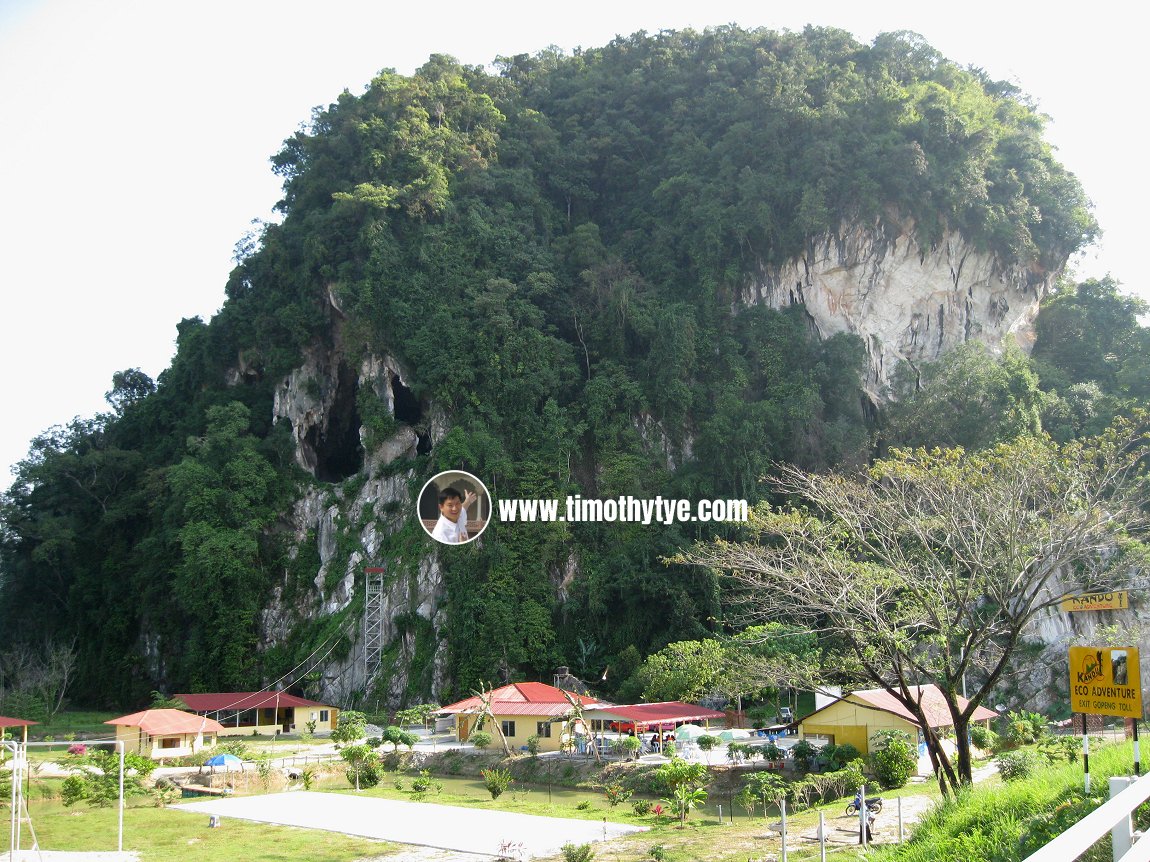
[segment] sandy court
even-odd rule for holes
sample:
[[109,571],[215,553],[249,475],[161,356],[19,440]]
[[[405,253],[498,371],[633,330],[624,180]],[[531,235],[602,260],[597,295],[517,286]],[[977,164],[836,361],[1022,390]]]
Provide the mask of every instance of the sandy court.
[[[639,827],[601,821],[577,820],[340,794],[297,792],[208,800],[172,806],[170,810],[205,816],[210,815],[339,832],[390,841],[493,856],[502,852],[525,859],[557,854],[564,843],[583,844],[646,830]],[[227,829],[226,818],[221,827]]]

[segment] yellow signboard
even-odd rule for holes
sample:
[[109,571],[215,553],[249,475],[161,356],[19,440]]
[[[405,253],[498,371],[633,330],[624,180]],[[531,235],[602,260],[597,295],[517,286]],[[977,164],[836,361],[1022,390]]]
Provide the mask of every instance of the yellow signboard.
[[1075,712],[1123,717],[1142,717],[1142,699],[1138,648],[1132,647],[1082,647],[1069,647],[1071,711]]
[[1075,596],[1069,595],[1064,597],[1059,606],[1062,611],[1120,610],[1129,608],[1128,591],[1117,591],[1113,592],[1088,594]]

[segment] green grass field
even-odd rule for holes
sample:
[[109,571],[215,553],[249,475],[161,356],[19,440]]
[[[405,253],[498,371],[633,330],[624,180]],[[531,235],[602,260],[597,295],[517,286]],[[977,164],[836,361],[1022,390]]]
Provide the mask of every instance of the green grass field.
[[[142,862],[233,862],[241,859],[245,862],[351,862],[355,860],[376,859],[394,853],[398,845],[322,831],[273,826],[225,818],[222,828],[209,828],[207,816],[151,807],[130,807],[124,813],[124,849],[139,851]],[[59,801],[33,801],[30,805],[31,823],[22,825],[23,847],[30,847],[33,830],[42,850],[115,851],[117,843],[117,813],[115,808],[64,807]],[[7,828],[8,810],[0,807],[0,815]]]

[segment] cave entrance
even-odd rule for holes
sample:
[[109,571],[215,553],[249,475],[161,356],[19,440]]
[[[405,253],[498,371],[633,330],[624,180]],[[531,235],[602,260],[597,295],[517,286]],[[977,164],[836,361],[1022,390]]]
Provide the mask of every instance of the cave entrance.
[[336,394],[327,416],[326,429],[322,431],[316,427],[311,428],[307,435],[307,442],[311,445],[316,457],[315,475],[318,480],[336,483],[356,474],[362,469],[364,454],[360,441],[360,418],[356,404],[356,376],[345,362],[338,365]]
[[409,388],[405,386],[398,375],[392,373],[391,380],[391,385],[393,400],[394,417],[396,421],[411,426],[418,425],[422,417],[422,411],[419,401]]
[[409,388],[405,385],[397,374],[392,374],[390,380],[393,403],[393,414],[396,421],[407,425],[417,432],[417,438],[416,454],[427,455],[432,449],[430,435],[426,429],[421,428],[423,413],[419,400]]

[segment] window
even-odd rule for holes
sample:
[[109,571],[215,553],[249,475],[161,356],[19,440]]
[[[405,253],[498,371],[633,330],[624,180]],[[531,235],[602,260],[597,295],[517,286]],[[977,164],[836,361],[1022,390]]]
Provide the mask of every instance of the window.
[[319,720],[322,722],[329,722],[329,710],[320,710],[320,716]]
[[551,722],[547,721],[537,722],[537,729],[536,733],[539,738],[551,738]]
[[503,720],[501,723],[501,727],[503,736],[508,738],[515,737],[516,731],[515,721]]
[[160,749],[174,749],[182,747],[182,737],[163,737],[160,741]]

